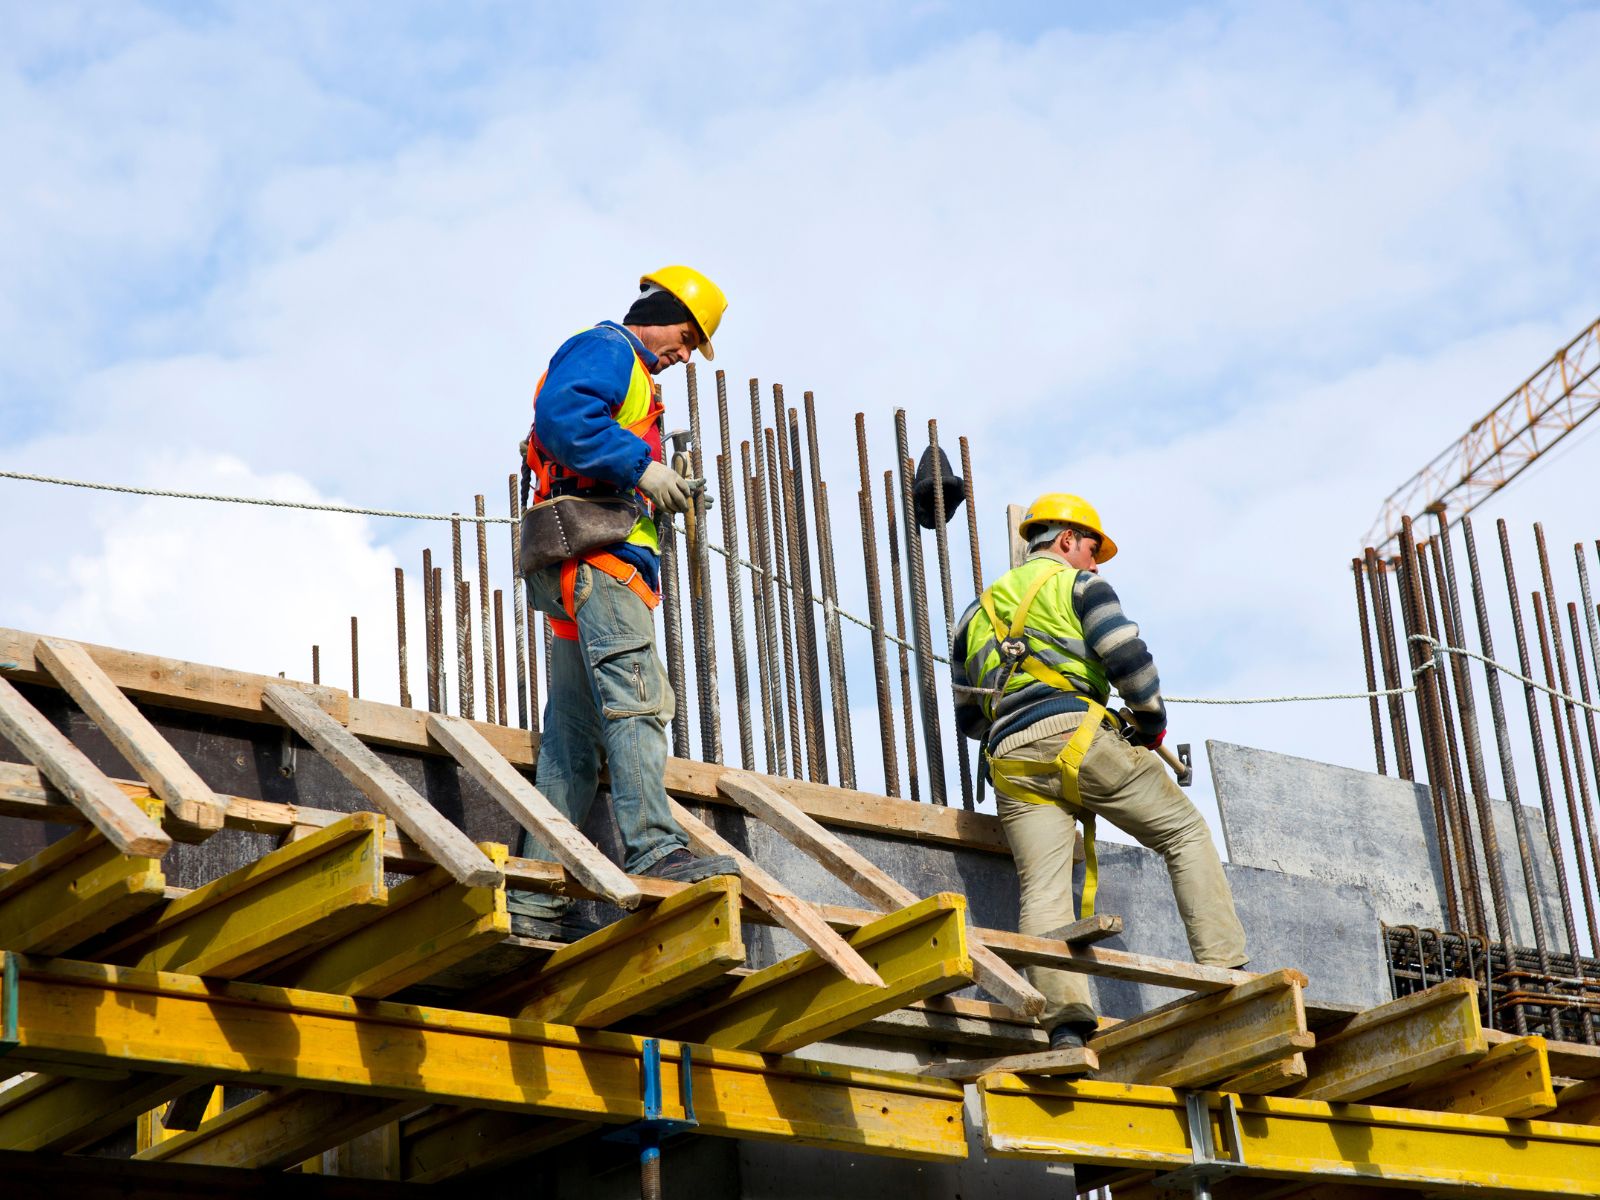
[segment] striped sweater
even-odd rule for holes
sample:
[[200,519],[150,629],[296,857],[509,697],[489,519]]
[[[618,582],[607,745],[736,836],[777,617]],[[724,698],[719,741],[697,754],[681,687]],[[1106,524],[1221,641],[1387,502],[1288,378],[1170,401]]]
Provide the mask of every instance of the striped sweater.
[[[1073,584],[1070,602],[1083,627],[1089,656],[1103,665],[1107,678],[1132,713],[1141,742],[1152,741],[1164,731],[1167,721],[1156,664],[1135,623],[1127,617],[1111,584],[1097,574],[1079,572]],[[996,705],[993,726],[987,729],[980,705],[981,696],[969,691],[955,692],[958,724],[966,736],[985,739],[991,748],[1045,717],[1086,710],[1085,694],[1064,692],[1047,684],[1034,682],[1001,698]],[[966,688],[967,630],[979,604],[975,599],[958,623],[952,649],[952,672],[958,685]],[[1073,682],[1088,692],[1087,682],[1073,678]],[[1107,696],[1093,697],[1104,704]]]

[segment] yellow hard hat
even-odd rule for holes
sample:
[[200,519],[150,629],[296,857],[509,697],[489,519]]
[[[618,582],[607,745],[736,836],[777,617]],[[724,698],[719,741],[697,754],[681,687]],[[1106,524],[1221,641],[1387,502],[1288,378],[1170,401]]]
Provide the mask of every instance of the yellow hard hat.
[[1095,508],[1079,496],[1062,493],[1049,493],[1039,496],[1027,509],[1019,526],[1019,533],[1026,541],[1035,526],[1052,522],[1068,523],[1087,529],[1100,538],[1100,549],[1096,556],[1097,563],[1107,562],[1117,554],[1117,544],[1104,532],[1100,517]]
[[671,265],[642,276],[640,282],[641,288],[652,284],[661,287],[682,302],[691,312],[702,336],[700,351],[706,360],[713,360],[714,354],[711,340],[716,332],[727,306],[727,299],[721,289],[705,275],[687,266]]

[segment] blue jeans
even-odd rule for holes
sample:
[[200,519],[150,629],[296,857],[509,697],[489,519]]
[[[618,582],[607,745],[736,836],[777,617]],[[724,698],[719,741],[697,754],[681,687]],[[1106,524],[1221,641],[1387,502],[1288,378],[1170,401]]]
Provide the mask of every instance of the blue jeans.
[[[595,800],[602,754],[608,769],[613,811],[625,851],[623,870],[637,875],[688,842],[670,811],[663,780],[668,748],[666,726],[675,713],[675,697],[655,648],[653,612],[627,586],[586,564],[578,565],[574,593],[578,640],[554,639],[551,655],[549,695],[545,706],[536,775],[537,786],[557,809],[581,828]],[[539,611],[563,619],[559,564],[527,575],[528,602]],[[556,917],[572,903],[568,898],[516,890],[507,897],[510,910],[537,917]],[[524,857],[551,857],[539,841],[524,831],[519,852]]]

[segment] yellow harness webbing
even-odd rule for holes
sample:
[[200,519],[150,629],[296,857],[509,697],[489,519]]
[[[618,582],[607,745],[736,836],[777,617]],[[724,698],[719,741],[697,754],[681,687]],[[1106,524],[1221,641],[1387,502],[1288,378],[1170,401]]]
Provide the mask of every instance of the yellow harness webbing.
[[[1054,760],[1047,762],[1023,759],[989,757],[992,781],[998,793],[1014,800],[1035,804],[1060,803],[1084,826],[1085,874],[1081,917],[1093,916],[1098,881],[1097,858],[1095,842],[1095,814],[1082,806],[1078,779],[1079,769],[1103,721],[1117,722],[1117,718],[1096,701],[1083,696],[1088,708],[1085,718]],[[1044,583],[1065,568],[1059,564],[1050,564],[1031,584],[1021,600],[1009,626],[1003,627],[997,614],[991,590],[985,590],[979,601],[998,638],[1004,627],[1007,640],[1023,637],[1029,607]],[[1015,665],[1039,682],[1076,694],[1077,689],[1059,672],[1030,654]],[[1004,775],[1035,776],[1059,773],[1063,796],[1060,801],[1035,794],[1008,779]]]

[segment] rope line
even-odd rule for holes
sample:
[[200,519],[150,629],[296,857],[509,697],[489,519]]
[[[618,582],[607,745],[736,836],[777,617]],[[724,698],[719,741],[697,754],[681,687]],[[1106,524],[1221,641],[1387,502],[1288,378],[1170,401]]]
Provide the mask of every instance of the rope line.
[[[443,514],[155,488],[81,480],[1,469],[0,478],[113,493],[411,520],[496,524],[514,524],[513,517],[454,513]],[[1162,696],[1165,703],[1222,706],[1242,706],[1342,700],[1364,700],[1409,694],[1417,690],[1416,678],[1424,671],[1435,668],[1442,653],[1469,657],[1549,696],[1596,714],[1600,707],[1532,679],[1506,665],[1468,648],[1450,646],[1425,634],[1411,634],[1407,640],[1428,645],[1435,656],[1412,670],[1412,684],[1394,689],[1241,698]],[[791,593],[799,594],[791,582],[776,572],[767,570],[710,539],[705,539],[706,547],[753,573],[768,578]],[[832,604],[832,613],[913,653],[915,645],[885,630],[878,631],[868,620]],[[951,659],[930,650],[931,660],[949,666]],[[813,594],[812,600],[826,612],[829,606],[820,594]],[[668,518],[664,524],[680,534],[682,530]],[[985,690],[956,685],[956,690],[966,692]]]

